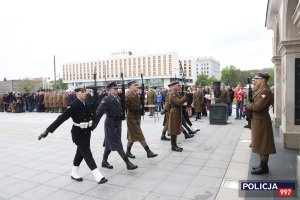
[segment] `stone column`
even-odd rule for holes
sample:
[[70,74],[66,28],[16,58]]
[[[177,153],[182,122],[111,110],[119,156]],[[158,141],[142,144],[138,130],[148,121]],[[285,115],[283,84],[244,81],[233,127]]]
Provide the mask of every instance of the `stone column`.
[[282,41],[280,45],[280,49],[282,68],[282,115],[280,129],[280,133],[283,139],[283,144],[285,148],[299,149],[300,145],[300,125],[295,125],[295,58],[300,58],[300,40],[289,40],[285,41]]
[[272,59],[273,64],[274,62],[274,117],[275,127],[278,128],[281,124],[282,105],[282,81],[281,83],[282,78],[281,69],[282,71],[281,61],[281,57],[279,56],[274,56]]

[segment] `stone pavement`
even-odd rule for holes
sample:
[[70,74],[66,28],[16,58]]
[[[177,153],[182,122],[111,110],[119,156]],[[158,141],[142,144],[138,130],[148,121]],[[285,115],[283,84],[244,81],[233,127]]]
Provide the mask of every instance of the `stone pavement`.
[[[98,185],[83,160],[79,173],[84,177],[83,182],[76,182],[69,177],[76,148],[71,140],[70,129],[73,121],[68,120],[52,134],[49,134],[47,138],[38,141],[36,137],[59,115],[51,113],[0,113],[0,199],[28,200],[41,199],[46,200],[51,199],[55,200],[68,199],[88,200],[105,199],[143,199],[147,200],[156,199],[196,199],[215,199],[226,200],[243,199],[238,197],[238,180],[247,180],[249,176],[249,169],[252,164],[253,156],[249,147],[250,139],[250,130],[242,128],[246,124],[246,120],[235,120],[230,116],[228,125],[210,125],[207,117],[200,121],[193,122],[194,126],[202,129],[191,139],[184,140],[183,134],[179,136],[178,141],[179,146],[183,147],[184,151],[180,153],[171,151],[169,142],[160,140],[163,116],[158,121],[146,116],[142,124],[145,137],[152,151],[159,155],[155,158],[148,159],[144,150],[139,143],[135,143],[131,151],[137,158],[130,161],[139,166],[138,170],[128,171],[125,164],[116,152],[111,153],[108,161],[115,167],[111,169],[99,168],[108,180],[108,184]],[[93,154],[98,166],[101,164],[103,149],[103,118],[92,136],[91,145]],[[123,144],[126,148],[126,123],[123,123]]]

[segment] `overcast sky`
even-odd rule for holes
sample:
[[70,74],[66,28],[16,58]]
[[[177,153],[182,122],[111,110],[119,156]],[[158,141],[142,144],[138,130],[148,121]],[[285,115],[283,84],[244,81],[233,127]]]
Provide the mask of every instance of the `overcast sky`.
[[267,5],[267,0],[138,0],[13,0],[0,0],[0,78],[15,79],[30,77],[49,77],[53,80],[53,55],[56,55],[57,74],[62,75],[62,64],[83,61],[95,60],[107,57],[113,52],[128,50],[138,54],[159,53],[176,51],[180,57],[194,57],[211,56],[220,61],[222,68],[231,64],[243,70],[248,69],[258,69],[274,66],[271,62],[273,31],[265,29],[265,20]]

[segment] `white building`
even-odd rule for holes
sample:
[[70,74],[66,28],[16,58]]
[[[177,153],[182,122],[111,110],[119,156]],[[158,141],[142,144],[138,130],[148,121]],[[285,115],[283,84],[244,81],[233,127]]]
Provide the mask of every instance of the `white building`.
[[[182,65],[182,69],[179,65],[179,60],[178,55],[176,52],[145,55],[136,55],[129,51],[124,51],[116,53],[112,53],[110,58],[106,59],[91,61],[74,63],[64,64],[63,67],[63,78],[64,82],[69,84],[69,89],[71,89],[75,86],[81,84],[90,85],[94,85],[94,72],[96,72],[97,86],[106,86],[109,82],[114,81],[121,83],[121,73],[123,73],[125,83],[135,79],[139,83],[141,83],[141,74],[143,74],[144,82],[145,86],[163,87],[166,88],[169,83],[176,79],[180,80],[184,77],[191,86],[197,79],[196,70],[196,59],[194,58],[180,59]],[[214,59],[210,58],[206,61],[210,63],[211,71],[216,62]]]
[[220,69],[220,62],[215,59],[211,57],[201,57],[195,59],[195,71],[193,74],[193,80],[197,80],[197,77],[202,74],[209,76],[207,77],[211,77],[213,76],[218,80],[220,80],[221,76]]

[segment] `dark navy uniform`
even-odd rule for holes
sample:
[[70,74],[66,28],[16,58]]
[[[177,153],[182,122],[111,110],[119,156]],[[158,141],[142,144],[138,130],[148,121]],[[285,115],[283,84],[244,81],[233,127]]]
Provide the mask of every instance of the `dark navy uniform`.
[[107,182],[107,180],[101,173],[97,167],[91,152],[90,145],[91,131],[93,127],[93,114],[91,105],[85,101],[86,97],[86,91],[85,87],[78,86],[75,90],[77,97],[63,113],[38,137],[39,140],[46,137],[50,131],[52,134],[62,123],[71,117],[74,123],[71,130],[73,142],[77,145],[77,150],[73,162],[73,168],[71,174],[71,178],[77,181],[83,181],[82,177],[78,175],[79,166],[83,159],[85,160],[88,166],[92,171],[92,173],[97,182],[100,184]]
[[52,133],[65,121],[71,117],[74,123],[71,130],[73,142],[77,145],[77,151],[74,160],[74,166],[79,166],[83,158],[84,158],[87,164],[92,171],[97,168],[96,164],[92,156],[90,148],[91,127],[85,128],[81,128],[74,124],[79,124],[82,122],[89,122],[92,118],[92,111],[90,103],[84,103],[77,98],[76,98],[66,110],[45,130]]
[[114,167],[108,163],[108,157],[111,151],[117,151],[122,158],[125,162],[128,170],[133,170],[139,167],[130,162],[124,151],[121,139],[122,127],[122,110],[121,101],[118,95],[117,89],[118,89],[116,82],[111,82],[107,87],[113,92],[104,97],[96,111],[96,116],[94,120],[94,128],[95,128],[104,114],[106,113],[106,117],[104,126],[105,134],[104,146],[105,146],[102,163],[102,167],[109,168],[107,169],[111,169]]
[[122,110],[120,101],[120,97],[110,94],[102,99],[101,103],[97,109],[96,114],[95,124],[98,124],[99,120],[100,120],[104,113],[106,113],[105,125],[104,130],[105,128],[105,145],[106,149],[113,151],[123,150],[123,148],[121,140],[122,125],[121,120]]

